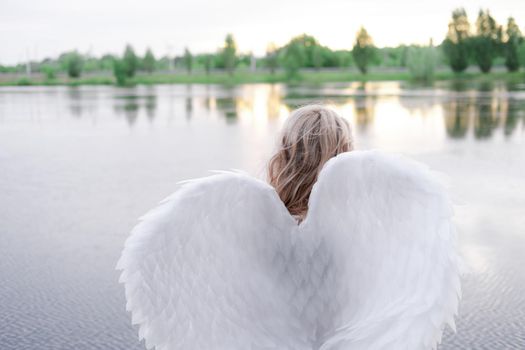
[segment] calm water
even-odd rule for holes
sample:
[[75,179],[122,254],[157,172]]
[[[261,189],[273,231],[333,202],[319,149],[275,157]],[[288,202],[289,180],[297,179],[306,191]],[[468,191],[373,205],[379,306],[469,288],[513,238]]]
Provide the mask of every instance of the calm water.
[[160,86],[123,89],[108,87],[90,87],[0,88],[0,322],[0,349],[142,349],[124,306],[123,288],[119,285],[114,267],[124,241],[138,217],[175,189],[176,181],[207,174],[208,169],[241,168],[260,176],[273,147],[276,133],[291,108],[312,101],[329,102],[353,123],[358,149],[378,148],[406,153],[447,174],[454,199],[460,204],[456,213],[460,234],[460,246],[470,273],[463,278],[464,294],[456,336],[447,331],[441,349],[525,349],[525,84],[457,85],[439,84],[432,88],[408,88],[396,83],[369,84],[329,84],[320,86],[248,85],[231,88],[216,86]]

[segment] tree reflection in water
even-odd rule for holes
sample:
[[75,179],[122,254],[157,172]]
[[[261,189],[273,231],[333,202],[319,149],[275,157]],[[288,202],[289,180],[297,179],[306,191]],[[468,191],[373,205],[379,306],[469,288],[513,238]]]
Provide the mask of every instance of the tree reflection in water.
[[[154,120],[159,101],[168,106],[176,105],[175,111],[181,111],[187,120],[208,115],[216,115],[227,123],[252,120],[261,125],[286,118],[289,112],[299,106],[309,103],[327,103],[354,117],[353,122],[358,133],[363,134],[373,125],[384,122],[383,115],[387,104],[387,112],[393,107],[392,113],[401,116],[405,115],[408,121],[414,118],[422,120],[442,119],[447,137],[453,139],[462,139],[471,136],[475,139],[482,140],[492,138],[499,129],[504,137],[510,137],[524,124],[525,102],[522,96],[513,94],[521,85],[486,82],[477,84],[460,81],[446,84],[440,83],[433,87],[404,88],[381,90],[381,83],[370,83],[330,85],[306,85],[290,86],[279,84],[243,85],[239,86],[195,85],[164,87],[131,88],[118,90],[113,95],[115,114],[124,114],[129,126],[133,126],[140,117],[141,109],[150,122]],[[69,107],[72,115],[81,116],[84,106],[96,105],[101,102],[94,99],[88,104],[85,93],[72,88],[68,93]],[[166,94],[167,89],[175,93]]]
[[128,91],[128,94],[118,95],[114,96],[114,110],[117,115],[124,114],[127,122],[131,128],[139,118],[140,110],[144,109],[146,116],[150,122],[153,122],[156,115],[157,101],[157,96],[154,91],[150,91],[146,94],[136,93],[133,91]]
[[446,128],[447,135],[452,138],[457,139],[465,137],[467,133],[470,116],[469,115],[469,104],[459,101],[451,101],[444,106],[444,120]]
[[507,98],[500,97],[488,99],[483,98],[479,99],[460,99],[447,102],[444,106],[444,118],[447,134],[451,138],[464,138],[471,132],[476,139],[486,139],[491,138],[496,130],[503,126],[503,133],[505,137],[510,137],[518,127],[523,116],[524,103]]

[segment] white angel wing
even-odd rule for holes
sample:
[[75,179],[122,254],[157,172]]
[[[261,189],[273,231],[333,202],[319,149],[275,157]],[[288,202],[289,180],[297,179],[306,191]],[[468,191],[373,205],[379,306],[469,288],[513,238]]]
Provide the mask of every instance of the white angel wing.
[[428,171],[415,162],[375,152],[354,152],[338,155],[325,165],[312,191],[308,216],[299,226],[289,214],[273,188],[244,174],[227,172],[188,182],[158,208],[145,216],[127,241],[117,268],[122,270],[121,281],[125,284],[127,307],[132,313],[132,322],[139,325],[139,333],[148,348],[164,349],[233,350],[261,349],[298,350],[326,349],[432,349],[439,340],[445,322],[452,324],[458,301],[459,286],[450,206],[443,190]]
[[328,316],[335,327],[323,335],[320,349],[434,349],[440,340],[446,323],[454,329],[454,317],[457,312],[460,290],[454,227],[451,221],[452,209],[445,192],[432,173],[420,164],[400,156],[389,155],[375,151],[343,153],[326,163],[311,193],[308,218],[302,223],[312,235],[324,235],[332,253],[333,263],[330,272],[338,282],[332,291],[327,285],[323,291],[332,304]]
[[290,313],[287,301],[291,299],[290,289],[276,282],[287,279],[286,261],[290,260],[290,231],[296,224],[270,185],[239,173],[224,172],[206,178],[188,181],[159,207],[145,216],[127,240],[117,268],[123,270],[120,281],[124,283],[128,310],[132,312],[132,322],[139,325],[139,336],[145,339],[147,348],[166,349],[303,349],[306,339],[301,339],[300,326]]

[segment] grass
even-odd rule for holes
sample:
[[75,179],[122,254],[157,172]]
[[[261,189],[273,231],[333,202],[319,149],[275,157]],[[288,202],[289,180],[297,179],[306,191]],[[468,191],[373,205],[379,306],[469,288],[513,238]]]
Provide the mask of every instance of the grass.
[[[232,85],[250,83],[309,83],[369,81],[408,81],[412,79],[409,72],[402,71],[396,72],[371,71],[365,75],[345,70],[332,70],[330,71],[304,71],[297,77],[290,79],[283,73],[254,72],[240,71],[230,76],[226,73],[215,73],[207,75],[203,73],[187,74],[163,74],[139,75],[128,80],[126,85],[179,84],[217,84]],[[114,77],[107,75],[102,76],[91,76],[74,79],[66,78],[58,78],[50,80],[24,77],[14,80],[0,81],[0,86],[62,85],[78,86],[83,85],[112,85],[116,84]],[[447,71],[440,71],[435,73],[435,80],[468,80],[491,81],[499,80],[524,81],[525,75],[521,72],[493,72],[486,74],[479,72],[469,72],[458,74]]]
[[0,86],[59,86],[67,85],[71,86],[88,85],[112,85],[116,82],[112,77],[102,76],[92,76],[94,77],[89,77],[74,79],[40,79],[24,77],[14,80],[0,81]]

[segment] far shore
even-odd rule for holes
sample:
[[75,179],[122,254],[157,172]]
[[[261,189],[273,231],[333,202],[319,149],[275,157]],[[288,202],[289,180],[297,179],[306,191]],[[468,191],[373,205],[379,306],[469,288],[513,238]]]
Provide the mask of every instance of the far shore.
[[[281,71],[276,72],[240,70],[235,72],[231,75],[222,71],[215,71],[208,74],[204,72],[162,72],[149,74],[141,73],[132,78],[127,80],[125,86],[163,84],[213,84],[232,85],[254,83],[312,83],[345,82],[388,81],[413,81],[410,72],[405,69],[373,69],[365,75],[355,70],[343,69],[331,69],[329,70],[309,70],[301,71],[298,76],[291,78]],[[75,79],[64,76],[59,76],[53,79],[46,79],[42,74],[22,75],[0,75],[0,86],[57,86],[64,85],[69,86],[92,85],[116,85],[116,81],[109,71],[100,73],[90,73]],[[525,72],[521,71],[515,72],[508,72],[497,66],[492,72],[485,74],[473,69],[460,74],[456,74],[448,70],[438,70],[434,75],[434,81],[451,80],[466,80],[495,81],[500,80],[512,82],[525,82]]]

